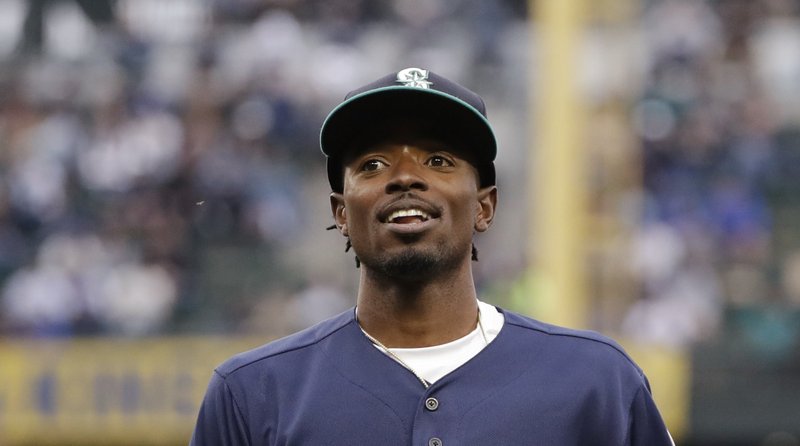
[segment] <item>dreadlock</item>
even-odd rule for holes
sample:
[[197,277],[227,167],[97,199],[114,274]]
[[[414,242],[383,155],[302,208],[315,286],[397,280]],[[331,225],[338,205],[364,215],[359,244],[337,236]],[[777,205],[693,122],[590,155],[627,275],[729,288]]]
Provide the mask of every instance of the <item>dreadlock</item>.
[[[350,239],[348,238],[346,242],[346,245],[345,252],[348,252],[352,247],[352,245]],[[356,254],[355,258],[356,268],[360,268],[360,259],[359,259]]]
[[[348,236],[346,243],[345,250],[345,252],[349,252],[349,251],[352,247],[351,241],[350,240]],[[355,258],[356,268],[360,268],[360,263],[361,263],[358,257],[356,255]],[[332,230],[338,227],[334,224],[326,228],[326,230]]]

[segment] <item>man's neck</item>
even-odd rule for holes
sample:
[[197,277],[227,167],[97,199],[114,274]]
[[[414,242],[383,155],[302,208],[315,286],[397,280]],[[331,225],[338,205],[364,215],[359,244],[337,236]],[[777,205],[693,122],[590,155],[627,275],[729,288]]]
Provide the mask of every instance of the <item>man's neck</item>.
[[464,337],[476,327],[478,313],[476,293],[470,265],[432,279],[411,282],[407,280],[394,280],[390,277],[374,273],[367,268],[362,269],[358,300],[358,319],[362,328],[389,348],[402,347],[409,348],[439,345]]

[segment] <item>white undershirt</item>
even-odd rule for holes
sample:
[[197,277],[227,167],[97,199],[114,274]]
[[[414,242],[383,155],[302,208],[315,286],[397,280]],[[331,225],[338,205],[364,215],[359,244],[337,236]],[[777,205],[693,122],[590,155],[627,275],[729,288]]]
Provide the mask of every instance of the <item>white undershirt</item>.
[[[487,342],[492,342],[499,333],[504,323],[504,317],[494,306],[478,301],[481,322],[484,331],[482,335],[479,324],[472,332],[461,338],[442,345],[418,348],[389,348],[391,352],[396,355],[419,376],[429,383],[433,383],[456,369],[474,357],[485,347]],[[379,350],[384,351],[376,345]]]

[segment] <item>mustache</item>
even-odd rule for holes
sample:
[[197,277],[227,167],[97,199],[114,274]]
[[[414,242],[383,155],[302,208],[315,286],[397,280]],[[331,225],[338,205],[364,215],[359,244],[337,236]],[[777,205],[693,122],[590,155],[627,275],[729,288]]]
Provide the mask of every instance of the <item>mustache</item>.
[[432,217],[437,218],[441,216],[443,212],[443,207],[435,203],[421,197],[417,194],[409,191],[397,195],[378,209],[377,214],[378,220],[384,221],[387,216],[396,210],[412,208],[418,208],[424,211]]

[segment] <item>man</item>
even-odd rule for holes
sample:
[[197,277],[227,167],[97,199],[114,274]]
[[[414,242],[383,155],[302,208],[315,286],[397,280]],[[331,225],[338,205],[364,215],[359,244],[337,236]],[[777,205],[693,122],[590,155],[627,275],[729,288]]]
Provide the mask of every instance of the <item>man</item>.
[[671,445],[670,437],[653,402],[645,376],[616,343],[597,334],[554,327],[478,301],[470,263],[478,255],[472,244],[473,233],[486,231],[492,223],[497,201],[494,164],[497,145],[480,96],[425,69],[408,68],[354,91],[329,115],[321,129],[321,148],[327,158],[334,223],[354,251],[361,271],[357,307],[304,331],[230,359],[216,369],[203,402],[192,441],[193,445],[549,445]]

